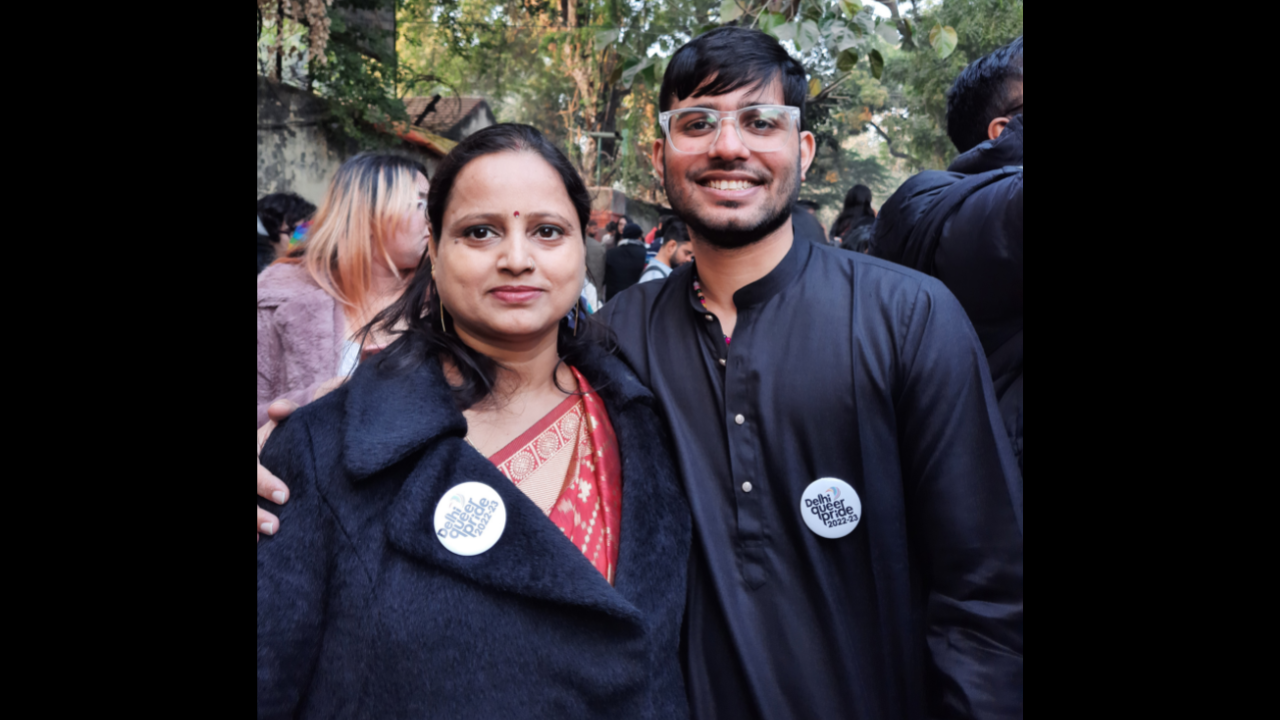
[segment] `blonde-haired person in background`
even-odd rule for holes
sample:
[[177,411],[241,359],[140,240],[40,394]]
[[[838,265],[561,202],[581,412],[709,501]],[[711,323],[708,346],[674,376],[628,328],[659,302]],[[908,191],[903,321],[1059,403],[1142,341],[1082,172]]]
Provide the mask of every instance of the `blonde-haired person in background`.
[[258,276],[258,393],[258,428],[268,421],[267,407],[275,400],[286,400],[301,406],[338,384],[365,355],[378,350],[384,339],[375,336],[362,342],[356,332],[400,294],[421,260],[429,234],[425,210],[428,185],[425,166],[411,158],[387,154],[360,154],[347,161],[336,173],[316,214],[305,243],[266,269]]

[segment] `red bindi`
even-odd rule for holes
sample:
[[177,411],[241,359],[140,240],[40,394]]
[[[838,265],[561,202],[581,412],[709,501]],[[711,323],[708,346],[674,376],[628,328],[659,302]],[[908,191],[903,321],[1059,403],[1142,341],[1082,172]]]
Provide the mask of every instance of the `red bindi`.
[[514,217],[518,217],[519,215],[519,211],[515,211],[514,213]]

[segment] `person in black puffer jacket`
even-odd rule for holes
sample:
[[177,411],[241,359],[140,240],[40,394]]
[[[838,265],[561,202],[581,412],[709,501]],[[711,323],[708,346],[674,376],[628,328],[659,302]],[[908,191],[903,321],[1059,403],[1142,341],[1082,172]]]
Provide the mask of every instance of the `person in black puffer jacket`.
[[907,180],[882,207],[875,226],[872,254],[935,276],[947,285],[963,306],[983,345],[1000,409],[1020,470],[1023,465],[1023,76],[1023,41],[1021,37],[972,63],[960,74],[948,94],[948,134],[962,154],[944,171],[925,171]]

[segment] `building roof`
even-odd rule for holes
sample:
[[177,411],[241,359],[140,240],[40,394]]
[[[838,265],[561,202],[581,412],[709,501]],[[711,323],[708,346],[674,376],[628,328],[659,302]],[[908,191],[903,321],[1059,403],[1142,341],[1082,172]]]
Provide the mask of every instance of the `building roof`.
[[[464,118],[475,110],[478,105],[485,102],[481,97],[442,97],[436,104],[432,112],[428,113],[419,126],[432,133],[439,134],[447,133]],[[432,100],[432,96],[417,96],[404,99],[410,123],[414,122]]]

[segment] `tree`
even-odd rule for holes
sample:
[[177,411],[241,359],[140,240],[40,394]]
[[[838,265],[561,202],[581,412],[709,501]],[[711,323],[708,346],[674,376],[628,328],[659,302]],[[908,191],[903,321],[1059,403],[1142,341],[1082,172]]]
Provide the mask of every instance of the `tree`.
[[[859,0],[307,0],[306,13],[288,10],[302,7],[302,0],[260,0],[260,15],[274,1],[289,19],[266,43],[260,19],[259,49],[307,45],[290,23],[306,28],[309,42],[316,39],[312,7],[330,1],[328,38],[322,54],[312,47],[307,81],[334,106],[338,130],[362,144],[377,143],[379,134],[368,129],[394,121],[407,121],[401,99],[409,95],[486,96],[498,119],[533,124],[563,148],[585,178],[653,202],[666,202],[649,156],[657,134],[658,91],[667,61],[679,46],[700,33],[724,24],[756,27],[777,37],[810,73],[810,93],[806,123],[818,139],[818,152],[802,193],[824,205],[824,216],[833,217],[848,186],[861,181],[883,197],[913,170],[945,167],[956,153],[945,133],[945,91],[966,63],[1022,33],[1021,0],[918,0],[903,13],[897,2],[880,2],[888,18]],[[396,11],[396,51],[388,55],[371,51],[339,11],[390,6]]]

